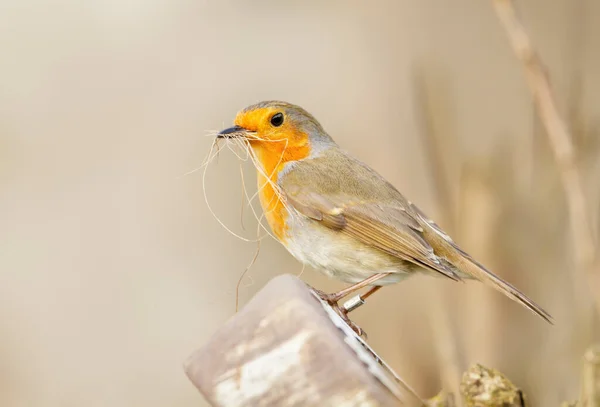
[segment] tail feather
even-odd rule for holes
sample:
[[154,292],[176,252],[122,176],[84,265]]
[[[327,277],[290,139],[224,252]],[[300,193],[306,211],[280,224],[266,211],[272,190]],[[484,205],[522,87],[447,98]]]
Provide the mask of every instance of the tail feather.
[[546,311],[514,286],[502,279],[485,268],[477,262],[467,257],[466,262],[472,263],[469,265],[462,265],[461,270],[469,274],[474,278],[486,284],[491,286],[508,297],[522,305],[549,323],[553,325],[553,317]]
[[434,249],[434,252],[437,256],[445,259],[460,271],[459,276],[465,275],[464,277],[476,279],[494,288],[511,299],[519,303],[549,323],[553,325],[553,317],[541,307],[515,287],[510,284],[488,270],[455,244],[450,237],[441,230],[436,224],[424,217],[422,218],[430,228],[425,230],[426,239]]

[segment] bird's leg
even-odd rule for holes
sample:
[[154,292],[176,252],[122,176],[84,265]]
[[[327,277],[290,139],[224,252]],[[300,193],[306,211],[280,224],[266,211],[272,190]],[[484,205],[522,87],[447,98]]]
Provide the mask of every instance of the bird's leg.
[[342,308],[347,314],[358,308],[364,304],[366,299],[381,288],[381,286],[372,286],[368,291],[363,294],[359,294],[353,297],[347,301],[343,304]]
[[359,295],[357,305],[353,307],[339,306],[338,301],[342,298],[380,279],[389,274],[390,273],[379,273],[381,274],[376,274],[347,288],[332,294],[327,294],[322,291],[314,289],[313,290],[320,298],[327,302],[346,323],[360,336],[366,336],[366,334],[359,326],[349,319],[348,313],[362,304],[364,299],[365,299],[380,289],[382,286],[373,286],[364,295]]
[[[380,279],[386,276],[391,273],[378,273],[380,274],[375,274],[365,279],[346,288],[335,293],[329,294],[324,293],[318,290],[317,294],[324,300],[331,304],[336,304],[342,298],[366,286],[370,285]],[[378,290],[369,290],[367,297]]]
[[335,305],[332,305],[332,307],[336,312],[344,321],[358,336],[366,338],[367,337],[366,333],[362,328],[352,321],[350,319],[348,316],[348,311],[345,310],[344,307],[338,307],[340,306],[336,303]]
[[338,314],[342,317],[347,324],[360,336],[364,336],[365,340],[367,336],[366,332],[355,323],[349,319],[348,314],[365,303],[364,300],[380,289],[383,286],[373,286],[366,292],[353,297],[349,300],[341,307],[337,304],[336,305]]
[[361,299],[364,300],[383,287],[379,285],[380,286],[374,286],[370,288],[367,292],[361,295],[360,296]]

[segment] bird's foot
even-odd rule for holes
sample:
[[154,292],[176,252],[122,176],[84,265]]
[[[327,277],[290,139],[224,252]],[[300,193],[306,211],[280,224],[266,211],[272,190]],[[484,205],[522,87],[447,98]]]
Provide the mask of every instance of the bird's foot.
[[340,308],[339,305],[336,310],[336,311],[344,321],[359,337],[363,337],[366,341],[367,335],[365,331],[358,325],[351,320],[350,319],[347,314],[347,313],[344,308]]
[[340,296],[339,293],[326,293],[320,290],[311,287],[314,292],[324,301],[333,306],[334,304],[336,305],[343,296]]
[[324,301],[331,305],[336,304],[339,299],[336,299],[335,294],[326,293],[323,291],[311,287],[312,291],[320,298]]
[[358,336],[362,337],[367,338],[366,332],[355,323],[348,318],[348,310],[344,307],[340,307],[338,303],[341,298],[337,293],[330,294],[314,288],[312,289],[318,297],[329,304],[334,310],[342,319]]

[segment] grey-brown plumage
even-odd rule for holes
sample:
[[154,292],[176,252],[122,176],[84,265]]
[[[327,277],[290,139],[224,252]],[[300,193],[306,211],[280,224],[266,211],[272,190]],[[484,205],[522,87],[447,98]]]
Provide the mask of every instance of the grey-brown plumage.
[[[365,245],[396,260],[397,277],[385,279],[378,284],[387,284],[400,280],[405,273],[422,272],[440,274],[453,280],[474,279],[489,284],[510,298],[520,303],[550,323],[552,317],[543,309],[517,289],[488,270],[457,246],[450,237],[413,204],[406,199],[397,189],[372,169],[337,148],[323,149],[319,156],[293,163],[293,171],[288,171],[281,179],[279,183],[289,206],[321,228],[313,232],[317,241],[317,235],[337,234],[353,239],[333,251],[343,252],[349,263],[360,263],[359,257],[364,255],[356,246]],[[378,272],[389,269],[390,261],[382,261],[380,266],[374,265],[373,270],[366,270],[361,279]],[[305,251],[300,257],[310,257],[315,248],[304,239]],[[297,221],[292,215],[290,225],[291,229]],[[342,269],[340,273],[332,272],[343,279],[344,273]],[[336,172],[329,170],[333,161]],[[323,266],[316,262],[315,267]],[[357,279],[349,279],[350,283]]]
[[548,322],[552,319],[550,315],[517,289],[489,271],[456,245],[449,236],[378,173],[340,149],[314,117],[300,107],[281,101],[267,101],[246,108],[236,116],[235,126],[222,132],[222,137],[244,137],[255,152],[261,168],[259,172],[259,193],[266,217],[277,238],[297,259],[333,277],[352,283],[359,283],[377,274],[384,277],[371,284],[382,285],[395,283],[417,272],[447,277],[453,280],[474,279],[486,283],[529,309]]

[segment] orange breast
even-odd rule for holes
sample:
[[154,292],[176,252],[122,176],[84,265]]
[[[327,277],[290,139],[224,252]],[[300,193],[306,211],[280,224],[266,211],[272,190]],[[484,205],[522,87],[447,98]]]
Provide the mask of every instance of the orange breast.
[[[267,180],[267,178],[259,174],[258,179],[259,196],[265,217],[270,227],[274,234],[279,240],[283,240],[286,228],[287,212],[284,206],[274,188]],[[276,175],[270,178],[272,182],[277,183]]]
[[288,162],[305,158],[310,154],[310,149],[307,143],[299,146],[288,147],[285,149],[277,149],[277,145],[272,143],[261,145],[254,144],[253,147],[263,168],[264,176],[259,170],[258,179],[259,196],[265,217],[270,227],[276,237],[283,242],[285,238],[286,226],[286,222],[288,214],[287,210],[279,197],[275,188],[281,171]]

